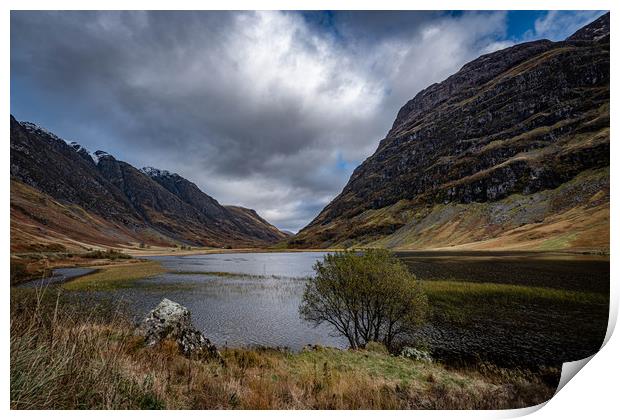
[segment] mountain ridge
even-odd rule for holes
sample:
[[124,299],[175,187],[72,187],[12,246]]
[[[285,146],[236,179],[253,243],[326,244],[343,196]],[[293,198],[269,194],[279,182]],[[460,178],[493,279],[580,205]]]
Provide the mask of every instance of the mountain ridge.
[[[161,245],[185,244],[195,246],[229,247],[246,246],[264,246],[275,243],[288,236],[261,218],[249,218],[246,214],[230,210],[202,191],[190,181],[167,171],[148,171],[140,170],[102,150],[91,153],[77,142],[67,142],[49,131],[29,122],[20,123],[11,116],[11,200],[12,232],[19,232],[12,243],[13,248],[28,247],[20,242],[47,243],[45,236],[63,238],[71,244],[81,244],[80,231],[88,230],[87,220],[99,220],[94,226],[101,225],[101,229],[84,235],[95,245],[97,236],[102,243],[108,245],[146,244]],[[66,238],[62,226],[54,223],[54,218],[65,219],[68,205],[72,220],[82,219]],[[38,209],[27,201],[35,196],[39,202],[50,203],[48,207]],[[48,212],[43,219],[37,214]]]
[[[422,90],[400,109],[391,128],[374,153],[356,168],[341,193],[328,204],[313,221],[288,242],[293,247],[372,246],[389,246],[399,248],[455,247],[493,239],[514,227],[491,222],[487,213],[478,222],[487,232],[476,237],[465,237],[460,240],[438,233],[445,225],[456,221],[445,220],[434,228],[428,219],[442,206],[453,207],[482,204],[488,206],[517,194],[532,196],[559,188],[586,171],[605,170],[609,165],[609,13],[560,42],[541,40],[520,44],[482,56],[466,64],[455,74]],[[413,236],[414,224],[427,226],[423,234],[436,239],[421,242]],[[587,246],[608,248],[608,234],[598,242],[594,240]],[[533,216],[523,224],[546,223]],[[401,241],[389,241],[390,237],[409,238]],[[580,205],[588,202],[591,196],[583,196]]]

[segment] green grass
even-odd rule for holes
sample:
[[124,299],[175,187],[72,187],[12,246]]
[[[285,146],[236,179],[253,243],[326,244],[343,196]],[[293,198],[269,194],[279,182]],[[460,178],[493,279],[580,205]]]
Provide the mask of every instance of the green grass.
[[405,381],[413,381],[420,380],[433,369],[430,365],[426,365],[422,363],[415,363],[401,357],[396,357],[387,353],[381,353],[369,351],[345,351],[329,348],[321,348],[292,355],[286,360],[293,371],[301,372],[311,370],[316,366],[323,367],[325,363],[332,369],[341,372],[362,372],[372,378],[384,380]]
[[470,301],[499,304],[505,303],[542,301],[548,301],[558,303],[603,304],[609,303],[607,295],[600,293],[564,290],[552,288],[503,284],[436,280],[438,281],[423,281],[423,287],[430,299],[452,301],[455,305],[465,301]]
[[545,240],[541,245],[540,243],[539,249],[544,251],[549,250],[566,249],[570,248],[571,243],[577,239],[578,239],[578,235],[574,233],[565,233],[565,234]]
[[545,305],[556,308],[561,307],[568,308],[574,306],[585,308],[596,306],[606,306],[609,302],[609,296],[603,293],[574,291],[542,287],[487,283],[482,283],[436,280],[438,281],[423,281],[423,288],[428,297],[433,316],[448,319],[454,322],[466,324],[477,318],[491,320],[497,317],[512,317],[519,306],[538,305]]

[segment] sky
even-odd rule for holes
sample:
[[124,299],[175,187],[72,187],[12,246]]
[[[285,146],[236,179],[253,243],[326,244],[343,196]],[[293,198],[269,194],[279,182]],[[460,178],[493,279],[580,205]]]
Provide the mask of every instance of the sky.
[[32,121],[68,141],[76,141],[91,151],[103,150],[137,167],[151,166],[176,172],[222,203],[247,206],[281,229],[296,232],[310,222],[342,190],[356,166],[373,153],[390,128],[400,107],[428,85],[441,81],[478,56],[534,39],[562,40],[603,13],[598,11],[374,12],[275,12],[67,12],[11,11],[11,113],[20,121]]

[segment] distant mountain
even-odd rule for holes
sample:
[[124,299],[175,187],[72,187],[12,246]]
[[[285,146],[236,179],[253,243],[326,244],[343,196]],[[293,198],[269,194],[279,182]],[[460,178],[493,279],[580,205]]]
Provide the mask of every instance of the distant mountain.
[[230,213],[240,229],[259,237],[269,237],[274,235],[278,235],[278,239],[282,239],[290,236],[288,232],[279,230],[257,214],[255,210],[237,206],[226,205],[225,207]]
[[562,42],[543,40],[521,44],[479,57],[445,80],[423,90],[401,108],[391,129],[374,154],[357,167],[341,193],[307,226],[289,241],[291,246],[316,247],[365,245],[401,248],[435,248],[440,247],[554,249],[609,249],[609,90],[610,74],[608,13]]
[[116,246],[140,243],[158,245],[182,244],[220,247],[229,246],[263,246],[277,242],[288,236],[260,217],[253,210],[222,206],[214,199],[200,190],[196,185],[178,175],[152,168],[137,169],[125,162],[119,161],[110,154],[102,151],[91,153],[76,142],[68,143],[51,133],[31,123],[20,123],[11,116],[11,231],[12,248],[27,249],[63,244],[70,247],[83,247],[87,244]]
[[175,173],[149,167],[145,167],[141,171],[184,202],[189,204],[196,209],[215,226],[229,233],[232,239],[241,241],[245,237],[250,237],[268,243],[276,242],[286,237],[286,233],[282,232],[258,215],[255,210],[236,206],[222,206],[214,199],[203,192],[193,183]]

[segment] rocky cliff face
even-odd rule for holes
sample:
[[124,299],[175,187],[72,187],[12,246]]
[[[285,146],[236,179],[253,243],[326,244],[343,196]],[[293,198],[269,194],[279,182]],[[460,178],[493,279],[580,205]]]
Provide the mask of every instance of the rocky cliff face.
[[[537,203],[543,192],[557,189],[585,173],[592,175],[579,178],[589,182],[609,166],[609,17],[608,13],[562,42],[538,41],[521,44],[483,56],[467,64],[453,76],[422,91],[401,108],[391,129],[374,154],[356,168],[345,188],[310,224],[290,241],[293,246],[347,246],[357,244],[386,244],[397,247],[419,247],[452,246],[494,239],[515,228],[512,223],[495,223],[490,214],[492,205],[519,196],[531,196]],[[608,186],[601,186],[599,191],[586,191],[579,202],[556,207],[549,205],[546,210],[523,220],[520,226],[546,223],[544,219],[560,209],[564,212],[585,204],[594,193],[608,194]],[[454,231],[465,231],[465,218],[471,231],[483,226],[478,236],[455,236],[443,231],[449,223]],[[435,223],[432,218],[449,208],[461,215]],[[476,208],[480,214],[476,222],[462,212]],[[602,207],[608,206],[603,197]]]
[[10,136],[11,148],[11,178],[22,182],[63,201],[74,203],[89,211],[99,214],[106,214],[127,225],[136,225],[140,217],[122,192],[109,183],[105,177],[98,171],[93,160],[88,156],[88,160],[72,146],[52,134],[30,123],[20,124],[11,115],[11,132]]
[[218,201],[204,193],[193,183],[175,173],[150,167],[141,168],[141,171],[168,191],[176,196],[185,202],[190,204],[202,214],[206,217],[216,220],[226,216],[225,208],[218,203]]
[[273,243],[283,239],[288,236],[260,217],[254,210],[235,206],[223,206],[216,200],[203,192],[193,183],[175,173],[150,167],[140,170],[170,193],[185,203],[189,204],[192,208],[198,211],[198,218],[203,220],[208,225],[227,232],[232,242],[241,241],[245,236],[269,243]]
[[98,151],[92,154],[75,142],[69,143],[31,123],[19,123],[11,115],[11,175],[12,237],[17,242],[37,241],[41,243],[53,238],[60,242],[72,241],[76,244],[83,240],[91,244],[120,245],[139,242],[163,245],[177,243],[207,246],[261,246],[276,242],[287,236],[261,218],[240,217],[237,211],[231,211],[203,192],[194,184],[176,174],[149,168],[139,170],[103,151]]

